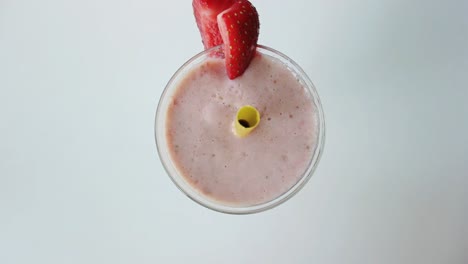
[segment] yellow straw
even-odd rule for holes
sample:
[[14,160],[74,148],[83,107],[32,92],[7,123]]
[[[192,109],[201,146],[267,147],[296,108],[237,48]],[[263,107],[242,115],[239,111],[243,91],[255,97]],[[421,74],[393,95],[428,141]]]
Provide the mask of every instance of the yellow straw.
[[235,132],[238,137],[245,137],[257,127],[260,121],[260,115],[258,111],[255,107],[248,105],[247,105],[240,108],[237,113],[235,123]]

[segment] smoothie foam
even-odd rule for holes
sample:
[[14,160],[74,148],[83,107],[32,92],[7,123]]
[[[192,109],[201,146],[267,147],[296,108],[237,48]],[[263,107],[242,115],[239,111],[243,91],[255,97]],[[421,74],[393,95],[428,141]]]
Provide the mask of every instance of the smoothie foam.
[[[248,206],[265,203],[274,199],[287,191],[299,181],[310,164],[313,154],[317,148],[319,119],[316,107],[307,88],[282,62],[265,54],[256,54],[245,74],[233,80],[227,78],[223,58],[209,58],[195,66],[179,81],[175,90],[171,97],[167,112],[165,128],[167,147],[173,163],[179,172],[192,187],[204,196],[216,202],[233,206]],[[259,110],[261,117],[260,125],[245,138],[239,138],[233,132],[233,123],[238,109],[245,105],[252,105]]]

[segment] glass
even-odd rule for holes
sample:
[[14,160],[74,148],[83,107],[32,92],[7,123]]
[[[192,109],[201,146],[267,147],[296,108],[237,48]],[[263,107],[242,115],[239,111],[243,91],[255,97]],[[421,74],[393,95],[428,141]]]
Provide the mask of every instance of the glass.
[[279,52],[266,46],[258,45],[257,52],[270,56],[282,62],[298,79],[307,89],[310,94],[317,112],[318,122],[318,133],[317,144],[313,152],[308,165],[300,180],[287,191],[270,201],[260,204],[244,207],[237,207],[215,202],[197,192],[195,188],[190,185],[178,171],[171,159],[167,144],[165,125],[168,108],[172,96],[179,82],[192,67],[202,62],[213,54],[218,54],[222,53],[222,46],[213,47],[196,55],[179,68],[169,81],[162,94],[156,111],[155,128],[155,134],[157,149],[160,159],[167,173],[178,188],[191,199],[201,205],[213,210],[224,213],[237,214],[247,214],[260,212],[273,208],[286,201],[296,194],[307,182],[311,177],[318,164],[323,150],[325,138],[325,126],[323,109],[317,92],[314,85],[302,69],[291,59]]

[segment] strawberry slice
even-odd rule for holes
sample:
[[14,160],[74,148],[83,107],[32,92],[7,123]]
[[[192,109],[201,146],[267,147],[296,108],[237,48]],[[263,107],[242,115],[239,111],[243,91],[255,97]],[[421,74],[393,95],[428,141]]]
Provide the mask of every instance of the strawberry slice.
[[218,15],[217,20],[219,29],[224,45],[225,60],[227,73],[230,79],[234,79],[244,73],[254,56],[259,34],[259,19],[258,14],[254,6],[248,0],[240,0],[235,2],[232,6]]
[[254,6],[247,0],[193,0],[192,3],[197,24],[200,31],[205,49],[224,44],[224,51],[227,74],[230,79],[234,79],[243,74],[254,56],[259,34],[259,21],[258,14]]
[[210,48],[224,43],[220,34],[218,26],[217,18],[218,14],[222,12],[230,7],[234,4],[235,0],[193,0],[192,4],[194,10],[194,14],[202,39],[205,49],[209,49]]

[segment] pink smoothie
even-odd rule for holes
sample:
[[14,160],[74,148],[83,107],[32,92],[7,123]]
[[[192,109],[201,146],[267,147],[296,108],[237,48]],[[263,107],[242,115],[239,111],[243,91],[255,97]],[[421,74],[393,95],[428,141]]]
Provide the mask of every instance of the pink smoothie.
[[[179,83],[171,100],[166,120],[166,136],[171,157],[180,174],[200,193],[211,200],[228,205],[239,206],[250,206],[270,201],[287,191],[301,179],[310,162],[318,141],[318,115],[310,94],[303,84],[297,80],[296,76],[278,60],[266,55],[257,54],[245,73],[234,80],[229,80],[226,74],[223,59],[211,58],[194,67]],[[261,120],[257,128],[245,138],[238,138],[233,131],[233,124],[238,109],[245,105],[251,105],[259,109]]]

